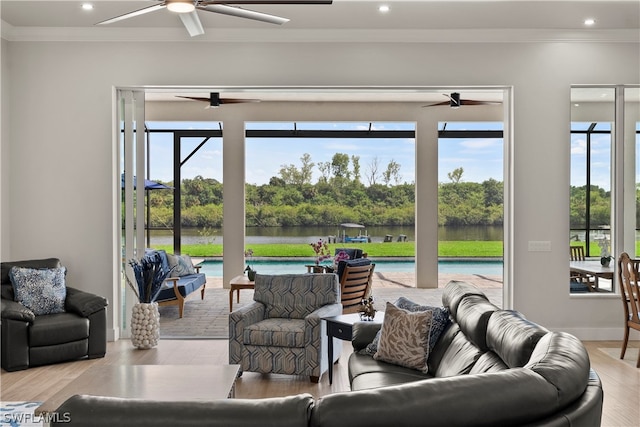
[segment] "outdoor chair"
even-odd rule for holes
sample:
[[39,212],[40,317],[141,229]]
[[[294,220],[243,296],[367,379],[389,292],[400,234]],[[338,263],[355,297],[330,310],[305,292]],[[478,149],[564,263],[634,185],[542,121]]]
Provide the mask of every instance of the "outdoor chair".
[[367,260],[370,263],[359,263],[356,265],[350,264],[346,260],[342,274],[340,277],[341,301],[343,308],[343,314],[354,313],[359,312],[362,307],[362,300],[367,299],[371,291],[372,277],[376,265]]
[[348,255],[349,259],[356,259],[365,257],[366,259],[367,254],[363,252],[363,250],[359,248],[336,248],[334,252],[334,255],[338,255],[340,252],[344,252]]
[[[64,279],[57,280],[67,275],[58,258],[42,259],[1,263],[1,367],[7,371],[23,370],[31,367],[56,363],[83,358],[99,358],[105,356],[107,343],[107,323],[106,308],[108,303],[105,298],[67,286]],[[10,273],[12,266],[31,270],[20,275],[19,285],[12,283]],[[40,292],[31,294],[27,292],[35,288],[40,288]],[[50,276],[41,270],[58,271]],[[47,281],[49,277],[57,277],[53,282]],[[22,287],[16,295],[16,286]],[[64,288],[64,293],[58,292]]]
[[[572,293],[595,292],[595,278],[587,274],[572,271],[570,274],[570,292]],[[585,261],[586,258],[583,246],[570,246],[570,261]]]
[[[630,329],[640,331],[640,288],[638,282],[638,268],[640,260],[631,260],[626,252],[621,254],[618,263],[618,271],[622,302],[623,303],[624,323],[625,327],[620,359],[624,359],[628,343],[629,337]],[[640,352],[636,365],[640,369]]]
[[191,259],[187,256],[180,256],[171,254],[167,254],[165,250],[148,250],[147,255],[157,252],[160,256],[163,270],[166,271],[172,270],[170,276],[166,278],[161,290],[156,300],[159,306],[178,306],[179,319],[183,317],[186,300],[197,291],[200,291],[200,298],[204,300],[206,285],[206,275],[199,272],[201,266],[193,266]]
[[341,352],[341,346],[336,342],[331,362],[327,358],[328,346],[325,317],[332,317],[342,314],[339,293],[339,285],[335,274],[313,274],[256,275],[253,303],[235,310],[229,316],[229,364],[241,364],[241,371],[309,376],[311,381],[317,383],[324,372],[328,370],[328,364],[337,360]]

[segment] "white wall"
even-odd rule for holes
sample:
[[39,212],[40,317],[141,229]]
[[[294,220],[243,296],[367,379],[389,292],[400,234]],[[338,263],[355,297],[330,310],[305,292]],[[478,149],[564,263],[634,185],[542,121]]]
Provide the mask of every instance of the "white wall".
[[[621,43],[410,43],[406,44],[324,43],[297,44],[189,43],[13,42],[2,53],[11,61],[9,98],[3,97],[2,111],[11,110],[11,122],[2,117],[3,131],[10,124],[8,138],[2,138],[3,169],[9,161],[11,190],[2,194],[2,230],[11,229],[8,245],[3,241],[3,260],[59,256],[67,266],[69,284],[108,296],[117,278],[112,270],[112,188],[118,184],[112,162],[112,86],[167,85],[278,85],[464,86],[475,85],[514,85],[515,175],[514,306],[529,318],[550,328],[568,330],[585,339],[621,337],[619,299],[599,297],[580,298],[567,295],[568,260],[567,245],[568,229],[570,85],[581,83],[639,83],[639,44]],[[553,251],[531,253],[526,250],[528,240],[551,240]]]

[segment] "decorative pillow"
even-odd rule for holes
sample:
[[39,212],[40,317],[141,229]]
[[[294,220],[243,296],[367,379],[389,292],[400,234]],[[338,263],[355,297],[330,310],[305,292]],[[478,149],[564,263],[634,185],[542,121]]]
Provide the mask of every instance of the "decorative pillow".
[[10,279],[14,290],[15,300],[19,302],[30,310],[36,315],[44,315],[48,314],[61,313],[65,311],[65,305],[66,291],[65,278],[66,268],[64,267],[45,269],[37,269],[18,267],[13,266],[9,273]]
[[433,349],[443,331],[450,321],[449,310],[444,307],[436,307],[418,304],[404,297],[399,297],[394,304],[396,307],[407,310],[411,312],[422,311],[433,311],[433,318],[430,332],[429,351]]
[[167,254],[169,266],[172,270],[169,277],[179,277],[192,274],[196,274],[196,272],[191,259],[188,255],[181,255]]
[[433,315],[433,311],[425,311],[411,312],[398,308],[387,301],[378,349],[372,358],[382,361],[418,370],[424,373],[428,372],[427,362],[429,352],[424,350],[429,348],[429,332]]
[[[397,307],[411,312],[422,311],[432,311],[433,315],[430,332],[428,353],[432,350],[440,337],[443,331],[450,322],[449,311],[446,307],[435,307],[418,304],[404,297],[400,297],[393,303]],[[360,351],[361,354],[373,356],[377,350],[378,345],[380,338],[381,331],[378,331],[373,341]]]

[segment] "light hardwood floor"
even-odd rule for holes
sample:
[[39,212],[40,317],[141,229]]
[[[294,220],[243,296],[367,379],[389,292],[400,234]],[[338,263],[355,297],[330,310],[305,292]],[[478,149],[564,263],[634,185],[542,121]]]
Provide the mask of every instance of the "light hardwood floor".
[[[56,393],[91,366],[98,365],[175,364],[228,364],[227,340],[161,340],[157,348],[146,350],[135,350],[128,339],[109,343],[106,358],[71,362],[35,368],[11,373],[3,371],[0,376],[0,401],[44,401]],[[636,341],[630,343],[625,362],[604,353],[600,348],[620,348],[620,342],[616,341],[584,342],[590,355],[592,366],[602,379],[605,396],[602,427],[640,427],[640,369],[635,368],[635,360],[630,357],[640,346],[640,342]],[[282,396],[301,393],[309,393],[316,397],[349,390],[346,362],[351,351],[351,343],[344,343],[342,356],[338,364],[334,365],[334,382],[329,386],[326,373],[318,384],[311,383],[308,378],[275,374],[267,375],[245,372],[236,384],[236,398],[252,398]]]

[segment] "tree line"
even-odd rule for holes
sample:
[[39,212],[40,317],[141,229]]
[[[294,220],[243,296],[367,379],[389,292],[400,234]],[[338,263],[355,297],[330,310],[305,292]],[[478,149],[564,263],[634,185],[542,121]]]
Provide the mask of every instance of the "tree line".
[[[267,184],[245,184],[246,226],[272,227],[281,226],[316,226],[337,225],[344,222],[357,222],[368,226],[387,225],[415,225],[415,183],[402,182],[401,165],[392,159],[384,166],[377,157],[362,168],[359,157],[337,152],[330,162],[313,163],[309,154],[302,155],[299,166],[291,164],[281,166],[277,175],[272,177]],[[479,183],[463,181],[463,168],[458,168],[449,174],[450,182],[440,183],[438,190],[438,221],[440,225],[501,225],[503,221],[503,183],[492,179]],[[181,183],[182,227],[221,227],[223,222],[223,184],[215,179],[197,176],[192,179],[183,179]],[[173,227],[173,193],[169,191],[150,191],[151,227]],[[314,167],[319,173],[319,178],[313,183]]]
[[[346,222],[357,222],[368,226],[389,225],[415,225],[415,183],[401,182],[401,165],[391,159],[385,167],[376,157],[365,167],[364,178],[358,157],[336,152],[331,162],[314,164],[307,153],[301,157],[299,166],[291,164],[281,166],[278,175],[272,177],[268,184],[257,185],[247,183],[245,187],[246,205],[246,225],[251,226],[267,227],[286,226],[331,226]],[[487,225],[503,225],[503,183],[491,178],[480,183],[463,181],[464,168],[458,168],[448,173],[448,182],[438,183],[438,224],[444,226]],[[197,176],[181,181],[182,207],[182,225],[186,227],[209,228],[221,227],[223,223],[223,184],[214,179]],[[150,192],[151,227],[173,227],[173,192],[159,190]],[[610,225],[611,193],[597,186],[590,186],[590,227]],[[570,190],[570,228],[586,228],[586,186],[572,186]],[[321,174],[316,182],[311,183],[315,166]],[[635,211],[640,214],[640,202]]]

